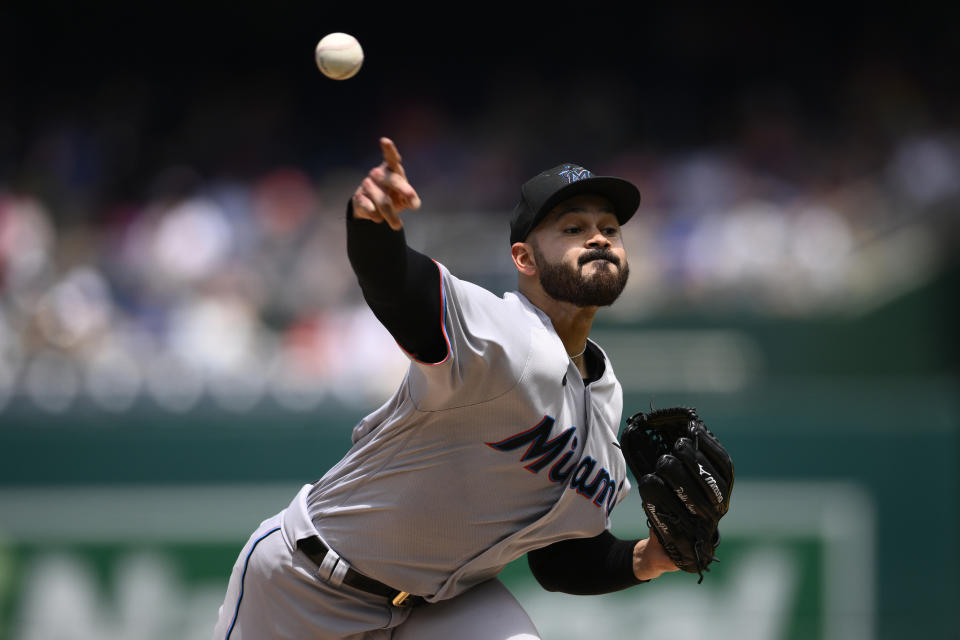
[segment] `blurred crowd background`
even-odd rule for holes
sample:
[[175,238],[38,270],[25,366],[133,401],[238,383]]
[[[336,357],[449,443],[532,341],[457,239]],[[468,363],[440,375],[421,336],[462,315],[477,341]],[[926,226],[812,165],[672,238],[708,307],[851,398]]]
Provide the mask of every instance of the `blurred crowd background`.
[[[378,137],[392,136],[424,204],[405,224],[408,243],[499,295],[517,284],[508,251],[508,220],[524,180],[564,161],[633,180],[643,193],[640,212],[623,229],[632,278],[621,300],[598,315],[593,334],[612,359],[624,388],[624,412],[674,404],[695,405],[737,459],[738,495],[724,526],[723,564],[700,586],[678,575],[641,596],[558,599],[541,591],[523,565],[503,578],[556,640],[585,637],[831,639],[955,638],[960,517],[960,263],[960,37],[960,10],[946,3],[491,3],[456,5],[304,2],[164,2],[14,0],[0,4],[0,639],[208,638],[237,549],[259,520],[283,507],[295,488],[320,476],[347,449],[351,425],[392,393],[408,363],[363,302],[345,253],[344,214],[350,194],[379,157]],[[312,57],[317,40],[333,30],[357,35],[367,56],[359,75],[341,83],[321,76]],[[618,536],[646,535],[637,496],[619,511]],[[915,545],[917,516],[924,522],[924,556]]]
[[[611,322],[635,322],[680,312],[704,315],[744,314],[776,318],[852,318],[868,313],[956,268],[960,196],[960,111],[956,81],[956,40],[937,16],[806,6],[741,10],[697,7],[590,15],[589,19],[542,18],[537,34],[489,14],[471,25],[443,16],[411,28],[351,21],[301,3],[266,13],[256,5],[175,6],[147,11],[109,2],[85,8],[22,4],[4,22],[3,97],[0,103],[0,408],[21,401],[57,413],[85,400],[119,412],[146,398],[167,411],[186,411],[205,398],[240,412],[268,399],[290,409],[313,409],[330,396],[360,404],[385,395],[405,365],[363,304],[345,256],[342,221],[346,200],[377,157],[379,135],[396,138],[425,208],[408,222],[410,242],[464,276],[500,292],[515,285],[507,249],[507,221],[522,181],[563,160],[634,180],[644,194],[641,213],[625,230],[633,277],[624,299],[602,317]],[[325,79],[312,64],[312,46],[323,33],[350,28],[367,48],[367,62],[357,78],[341,83]]]

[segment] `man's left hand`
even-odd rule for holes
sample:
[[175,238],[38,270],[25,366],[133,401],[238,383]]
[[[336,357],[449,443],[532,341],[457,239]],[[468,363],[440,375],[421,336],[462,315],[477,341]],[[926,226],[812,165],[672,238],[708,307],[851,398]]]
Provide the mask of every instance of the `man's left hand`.
[[640,580],[651,580],[658,577],[666,572],[678,571],[678,568],[666,553],[656,536],[651,531],[649,537],[638,542],[634,547],[633,560],[633,570],[636,577]]

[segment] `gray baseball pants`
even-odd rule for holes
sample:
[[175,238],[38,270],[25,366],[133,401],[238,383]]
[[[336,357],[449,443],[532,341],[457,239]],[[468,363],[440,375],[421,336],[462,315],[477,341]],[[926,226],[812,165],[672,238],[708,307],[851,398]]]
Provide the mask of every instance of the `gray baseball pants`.
[[393,607],[386,599],[345,585],[335,587],[317,577],[317,566],[298,549],[292,548],[281,533],[279,514],[264,521],[245,544],[233,569],[214,633],[214,640],[449,640],[539,640],[540,636],[527,614],[506,587],[498,580],[488,581],[450,600],[408,608]]

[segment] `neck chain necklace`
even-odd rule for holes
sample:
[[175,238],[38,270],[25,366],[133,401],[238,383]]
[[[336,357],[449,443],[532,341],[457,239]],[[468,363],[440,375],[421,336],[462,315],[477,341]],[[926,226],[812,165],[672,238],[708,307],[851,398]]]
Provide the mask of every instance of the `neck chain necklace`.
[[571,356],[567,356],[571,359],[575,359],[580,357],[583,356],[586,350],[586,342],[584,348],[579,354]]

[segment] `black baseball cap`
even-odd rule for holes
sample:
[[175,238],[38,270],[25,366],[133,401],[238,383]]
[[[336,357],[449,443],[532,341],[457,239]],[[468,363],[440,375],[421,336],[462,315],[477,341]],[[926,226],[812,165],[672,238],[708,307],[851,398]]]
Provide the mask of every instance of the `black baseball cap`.
[[615,215],[621,225],[628,221],[635,213],[639,205],[641,197],[639,190],[634,184],[621,178],[605,176],[594,176],[592,172],[580,166],[569,163],[564,163],[541,173],[524,183],[521,188],[521,197],[514,210],[510,226],[510,243],[523,242],[532,230],[557,204],[573,196],[588,193],[604,196],[612,202]]

